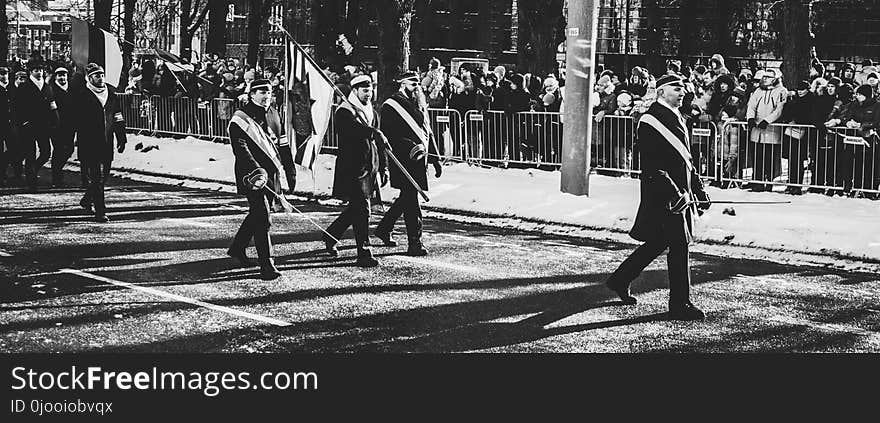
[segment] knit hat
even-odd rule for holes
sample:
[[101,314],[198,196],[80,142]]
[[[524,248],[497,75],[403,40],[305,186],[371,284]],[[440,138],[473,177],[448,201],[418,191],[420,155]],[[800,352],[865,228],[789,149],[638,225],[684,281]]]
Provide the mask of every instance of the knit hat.
[[873,97],[873,90],[871,86],[866,84],[862,84],[864,85],[859,86],[857,90],[856,89],[856,94],[861,94],[869,98]]
[[44,64],[42,60],[38,58],[33,58],[29,60],[28,61],[26,67],[28,72],[30,72],[34,70],[35,69],[40,69],[44,67]]
[[842,85],[842,80],[838,77],[833,77],[829,79],[828,84],[831,85],[838,87]]
[[56,75],[60,73],[69,73],[68,69],[64,67],[59,67],[55,69],[53,73]]
[[417,73],[413,71],[405,71],[398,77],[397,82],[403,83],[404,82],[415,82],[417,83],[421,81],[419,81],[419,77]]
[[854,64],[850,63],[846,63],[842,66],[841,71],[841,73],[846,70],[855,71],[855,67]]
[[745,76],[747,80],[752,78],[753,74],[751,70],[747,68],[742,68],[739,74],[740,78],[741,77]]
[[669,85],[670,86],[675,86],[684,87],[684,82],[682,78],[676,75],[665,75],[657,80],[656,85],[656,89],[660,89],[661,87]]
[[874,78],[876,79],[880,79],[880,77],[877,72],[872,72],[867,75],[866,79]]
[[510,77],[510,82],[520,88],[524,88],[524,79],[523,75],[519,74],[515,74]]
[[719,54],[715,54],[711,57],[710,62],[717,62],[721,68],[725,66],[724,57]]
[[252,82],[248,91],[250,94],[257,90],[271,90],[271,82],[266,79],[257,79]]
[[99,72],[104,73],[104,68],[99,65],[95,63],[90,63],[86,66],[85,70],[86,74],[87,77]]
[[694,72],[698,74],[698,75],[702,75],[706,73],[707,70],[705,66],[703,65],[698,65],[694,68]]
[[647,70],[638,66],[635,67],[631,69],[631,75],[640,77],[642,79],[647,79],[649,74],[648,74]]
[[597,80],[596,85],[605,85],[611,83],[611,80],[609,76],[608,75],[604,75]]
[[805,80],[801,80],[797,85],[797,89],[798,91],[803,90],[808,90],[810,89],[810,85],[809,81]]

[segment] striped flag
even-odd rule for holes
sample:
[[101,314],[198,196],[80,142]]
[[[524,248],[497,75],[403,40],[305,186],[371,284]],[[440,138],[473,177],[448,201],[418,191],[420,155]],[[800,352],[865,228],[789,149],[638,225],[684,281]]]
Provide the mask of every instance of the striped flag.
[[88,63],[96,63],[104,68],[107,83],[115,87],[120,83],[123,65],[122,54],[117,38],[112,34],[94,26],[83,20],[71,18],[71,56],[79,69],[83,70]]
[[295,163],[311,170],[319,153],[329,126],[334,91],[334,87],[323,72],[300,46],[288,39],[286,59],[288,103],[287,108],[287,133],[292,142]]

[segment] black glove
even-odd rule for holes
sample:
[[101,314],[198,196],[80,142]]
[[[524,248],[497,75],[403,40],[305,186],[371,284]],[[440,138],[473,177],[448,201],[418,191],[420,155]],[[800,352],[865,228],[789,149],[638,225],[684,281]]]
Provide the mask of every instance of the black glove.
[[696,191],[695,196],[699,202],[698,201],[697,206],[698,210],[707,210],[711,207],[710,198],[705,191]]
[[380,187],[383,187],[387,185],[389,181],[389,174],[387,169],[383,169],[379,172],[380,180]]
[[686,210],[689,205],[690,201],[690,195],[686,192],[681,192],[678,198],[674,199],[667,204],[667,209],[674,214],[682,214]]
[[433,164],[435,171],[435,176],[436,178],[440,178],[442,174],[442,165],[438,162],[433,163]]
[[244,184],[249,188],[254,191],[260,190],[267,185],[268,179],[268,175],[265,169],[261,168],[256,168],[256,169],[244,177],[243,180]]
[[117,152],[121,154],[122,153],[125,151],[126,142],[121,142],[121,143],[117,143]]
[[756,119],[754,118],[749,118],[748,121],[747,125],[750,130],[756,126]]
[[762,130],[767,128],[769,124],[766,120],[763,120],[759,123],[758,123],[757,127]]
[[415,161],[419,161],[425,158],[426,151],[424,145],[420,144],[416,144],[411,150],[409,154],[410,158]]

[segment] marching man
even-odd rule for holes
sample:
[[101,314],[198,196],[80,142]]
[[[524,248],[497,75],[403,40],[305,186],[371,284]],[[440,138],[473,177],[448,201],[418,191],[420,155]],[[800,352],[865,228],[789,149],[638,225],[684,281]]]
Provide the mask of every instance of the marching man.
[[656,82],[657,99],[638,122],[638,145],[642,165],[640,205],[630,236],[645,243],[632,253],[606,281],[606,285],[618,295],[624,304],[636,304],[636,298],[631,295],[629,289],[631,282],[654,260],[668,248],[669,308],[669,318],[675,320],[705,320],[705,314],[690,302],[689,244],[693,238],[694,219],[698,209],[709,209],[709,198],[693,165],[688,148],[690,144],[686,121],[679,112],[684,94],[684,81],[676,75],[665,75]]
[[373,267],[378,265],[378,261],[373,257],[369,245],[369,223],[371,199],[378,190],[377,175],[380,175],[382,186],[386,185],[389,179],[384,148],[387,141],[379,130],[379,118],[372,105],[373,90],[371,76],[360,75],[353,78],[351,82],[352,90],[348,98],[349,102],[343,102],[336,112],[336,126],[339,136],[339,148],[334,176],[333,197],[348,201],[348,206],[327,229],[327,233],[336,239],[329,238],[326,234],[322,237],[331,256],[339,255],[335,244],[349,226],[353,227],[357,250],[357,265],[361,267]]
[[272,248],[269,231],[271,225],[270,214],[270,204],[274,198],[273,194],[280,186],[280,172],[282,168],[277,149],[270,137],[266,116],[271,87],[269,80],[261,79],[251,82],[248,95],[248,103],[241,109],[235,112],[229,124],[229,133],[235,160],[235,177],[238,193],[246,196],[249,206],[249,211],[227,252],[228,255],[236,259],[245,267],[253,266],[254,262],[246,256],[245,250],[253,237],[258,256],[261,280],[275,280],[282,275],[275,266],[272,256]]
[[[433,163],[436,178],[441,176],[442,168],[438,160],[438,151],[431,132],[427,115],[427,107],[421,95],[419,78],[417,72],[409,71],[399,77],[400,90],[387,99],[382,106],[380,116],[380,128],[389,140],[392,149],[391,153],[395,155],[422,190],[427,191],[427,164]],[[418,191],[396,166],[392,166],[390,174],[391,186],[400,190],[400,195],[393,203],[377,226],[374,234],[388,246],[397,245],[391,235],[397,219],[403,214],[407,232],[408,242],[407,254],[411,256],[424,256],[428,254],[421,240],[422,232],[422,214],[418,197]]]

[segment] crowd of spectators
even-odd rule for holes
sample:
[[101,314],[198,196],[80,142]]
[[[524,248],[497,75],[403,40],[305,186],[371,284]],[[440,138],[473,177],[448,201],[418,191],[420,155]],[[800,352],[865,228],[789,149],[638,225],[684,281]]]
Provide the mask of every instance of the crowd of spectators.
[[[817,59],[812,60],[808,79],[786,84],[779,70],[741,68],[735,74],[728,69],[722,56],[716,54],[704,65],[682,67],[679,61],[669,61],[666,73],[680,75],[686,82],[686,93],[681,110],[691,125],[712,128],[711,137],[691,137],[695,165],[706,175],[712,177],[723,176],[727,179],[750,179],[757,182],[741,186],[754,191],[771,191],[772,185],[763,182],[777,181],[783,174],[782,158],[787,161],[787,193],[797,195],[804,193],[803,186],[811,185],[810,191],[830,195],[865,196],[876,199],[877,195],[863,190],[877,190],[880,185],[880,154],[875,153],[878,142],[877,128],[880,124],[880,106],[877,102],[880,72],[871,60],[859,64],[846,63],[829,70]],[[599,138],[599,167],[628,168],[635,162],[633,136],[615,124],[614,116],[629,116],[635,123],[657,97],[654,91],[656,77],[637,65],[627,77],[605,68],[598,72],[593,95],[594,118],[597,123],[594,136]],[[724,130],[720,151],[715,152],[715,130]],[[713,158],[720,160],[722,175],[716,175]],[[810,170],[812,180],[805,184],[805,169]],[[725,188],[735,184],[715,182]],[[750,169],[751,175],[747,177],[745,169]]]

